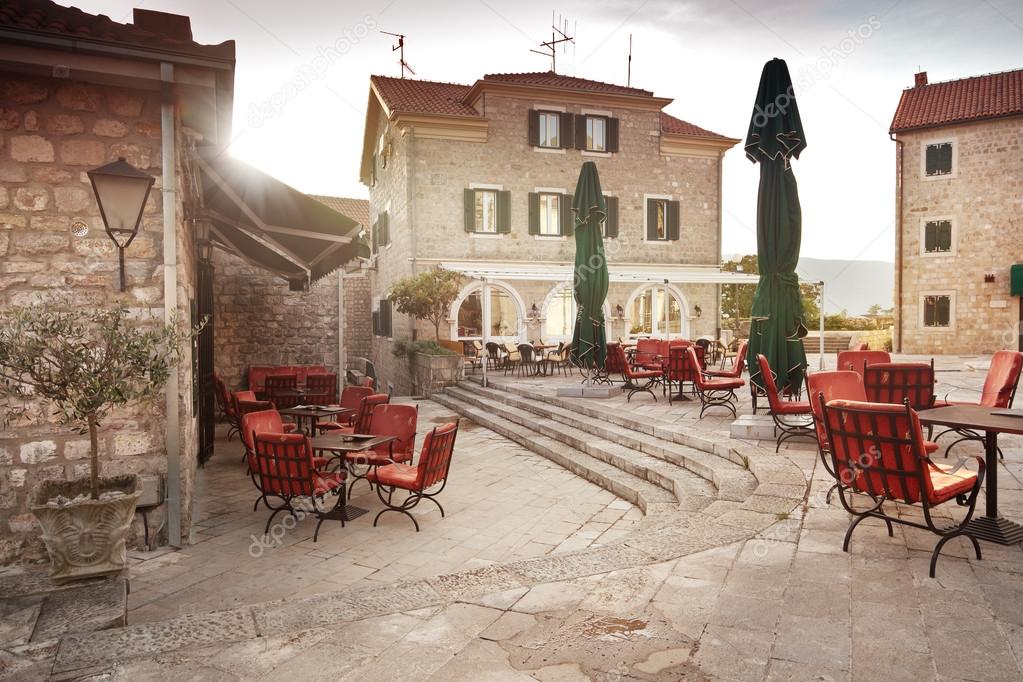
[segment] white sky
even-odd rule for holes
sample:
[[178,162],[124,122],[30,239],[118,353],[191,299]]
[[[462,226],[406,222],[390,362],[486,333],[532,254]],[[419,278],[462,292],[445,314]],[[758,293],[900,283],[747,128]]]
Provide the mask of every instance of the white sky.
[[[803,256],[822,258],[892,260],[894,248],[894,146],[886,134],[902,88],[910,86],[918,68],[928,71],[931,82],[1023,67],[1023,4],[1016,0],[879,0],[875,2],[818,2],[731,0],[567,0],[554,4],[523,0],[512,3],[495,0],[369,0],[362,2],[319,0],[77,0],[74,6],[130,23],[132,6],[190,15],[196,40],[212,44],[233,38],[238,44],[232,154],[309,193],[367,197],[357,177],[370,74],[398,75],[397,57],[382,30],[406,33],[406,58],[421,79],[469,83],[486,73],[548,70],[550,60],[528,51],[549,36],[552,10],[567,18],[577,43],[558,55],[559,73],[624,84],[629,33],[633,36],[632,84],[674,99],[667,112],[729,137],[744,138],[763,62],[775,56],[787,60],[793,79],[809,146],[795,165],[803,208]],[[745,159],[740,144],[726,155],[724,175],[724,253],[755,253],[756,167]],[[290,98],[280,98],[299,73],[309,85]],[[251,115],[270,100],[280,104],[270,115]],[[345,50],[326,61],[321,56],[331,48]]]

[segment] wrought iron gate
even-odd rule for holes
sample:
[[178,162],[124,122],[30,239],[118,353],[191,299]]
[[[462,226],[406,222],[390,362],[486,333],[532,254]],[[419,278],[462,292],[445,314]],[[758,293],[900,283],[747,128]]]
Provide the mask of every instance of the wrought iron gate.
[[205,319],[206,323],[197,339],[197,357],[195,382],[196,388],[198,424],[197,443],[197,454],[199,466],[203,466],[214,455],[215,425],[214,339],[213,290],[214,267],[212,263],[200,261],[197,267],[197,285],[195,310],[197,321]]

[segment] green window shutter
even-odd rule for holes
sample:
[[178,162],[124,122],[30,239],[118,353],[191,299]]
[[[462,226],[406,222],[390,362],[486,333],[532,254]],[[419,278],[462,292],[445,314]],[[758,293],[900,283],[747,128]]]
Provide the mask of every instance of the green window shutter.
[[619,119],[615,118],[608,118],[606,124],[606,144],[608,152],[619,152]]
[[947,143],[940,146],[939,157],[939,162],[941,165],[941,169],[946,173],[951,173],[952,167],[952,143]]
[[379,305],[379,311],[381,335],[388,337],[392,336],[391,302],[387,299],[381,299]]
[[609,238],[618,238],[618,214],[619,206],[618,197],[612,196],[605,196],[607,213],[605,234]]
[[539,112],[531,109],[527,113],[527,140],[529,145],[534,146],[539,146]]
[[559,113],[559,126],[558,137],[559,147],[567,149],[572,147],[574,143],[574,122],[575,118],[573,114],[566,112]]
[[680,201],[667,201],[667,236],[669,240],[676,241],[680,239]]
[[562,236],[574,236],[575,213],[572,209],[573,198],[573,194],[562,194],[559,201],[560,217],[560,227]]
[[377,155],[373,154],[371,158],[371,185],[374,186],[377,184]]
[[372,311],[372,320],[373,336],[381,336],[380,327],[380,311]]
[[510,191],[497,191],[497,233],[510,233],[511,224],[510,215]]
[[476,228],[475,219],[475,190],[471,189],[463,189],[464,205],[464,228],[465,232],[475,232]]
[[376,254],[378,251],[379,224],[379,220],[374,223],[371,232],[371,253]]
[[540,232],[539,219],[540,210],[539,205],[539,194],[531,191],[528,195],[528,234],[537,236]]
[[950,252],[952,244],[952,227],[950,221],[940,221],[937,226],[937,234],[936,238],[938,249],[944,252]]
[[658,240],[657,225],[657,206],[658,200],[654,199],[647,199],[647,215],[646,236],[647,240],[652,241]]
[[576,149],[582,150],[586,150],[586,116],[582,115],[575,115],[574,122],[575,134],[574,145]]
[[950,320],[950,298],[946,296],[938,296],[936,303],[936,311],[935,315],[936,319],[936,324],[939,326],[949,326]]
[[387,212],[382,212],[378,218],[378,222],[380,233],[379,244],[381,247],[386,246],[390,243],[389,232],[389,217]]
[[924,249],[925,253],[936,251],[936,239],[937,223],[933,222],[928,222],[925,224],[924,239]]

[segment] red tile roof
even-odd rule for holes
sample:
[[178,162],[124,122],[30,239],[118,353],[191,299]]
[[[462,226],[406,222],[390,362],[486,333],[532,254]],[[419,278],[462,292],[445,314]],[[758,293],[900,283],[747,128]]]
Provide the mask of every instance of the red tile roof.
[[980,76],[945,82],[922,85],[904,90],[889,130],[894,132],[953,124],[1023,114],[1023,69]]
[[483,76],[483,81],[490,81],[578,90],[598,93],[619,94],[652,97],[653,93],[647,90],[623,86],[597,81],[558,74],[554,72],[530,72],[524,73],[487,74]]
[[[0,27],[24,32],[135,46],[161,51],[174,52],[216,59],[233,61],[235,56],[234,41],[227,41],[218,45],[202,45],[192,40],[174,36],[167,32],[157,32],[145,29],[133,24],[118,23],[104,15],[93,15],[73,7],[66,7],[47,0],[4,0],[0,6]],[[148,23],[159,23],[159,14],[149,12]],[[179,17],[180,21],[167,21],[179,30],[186,20]]]
[[419,80],[397,78],[374,75],[370,78],[390,112],[436,114],[479,117],[477,110],[462,101],[469,90],[469,86],[457,84]]
[[323,195],[310,195],[310,196],[328,207],[357,222],[361,227],[369,229],[370,224],[370,212],[368,200],[343,197],[338,197]]
[[692,137],[700,137],[722,139],[730,139],[725,136],[699,127],[695,125],[662,112],[660,114],[660,125],[662,133],[673,134],[677,134]]

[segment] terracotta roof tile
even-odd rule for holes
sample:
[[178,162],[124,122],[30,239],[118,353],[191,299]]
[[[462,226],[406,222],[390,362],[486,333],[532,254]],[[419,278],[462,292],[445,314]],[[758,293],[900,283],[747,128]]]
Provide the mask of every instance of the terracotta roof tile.
[[889,130],[893,132],[1023,114],[1023,69],[979,76],[939,83],[918,86],[904,90]]
[[551,87],[602,93],[631,95],[653,97],[653,92],[646,90],[558,74],[554,72],[530,72],[524,73],[487,74],[483,76],[483,81],[491,81]]
[[368,200],[362,199],[321,195],[309,195],[313,198],[341,214],[359,223],[361,227],[369,229],[370,224],[370,212]]
[[457,116],[480,116],[476,110],[462,101],[471,87],[465,85],[421,80],[405,79],[373,75],[371,79],[389,110],[407,113],[443,114]]
[[722,139],[730,139],[725,136],[699,127],[695,125],[662,112],[660,113],[660,126],[663,133],[683,135],[693,137],[700,137]]
[[27,32],[63,36],[144,47],[159,50],[233,61],[235,56],[234,41],[227,41],[218,45],[202,45],[193,41],[145,29],[135,25],[116,22],[104,15],[92,15],[74,7],[66,7],[47,0],[4,0],[0,7],[0,27]]

